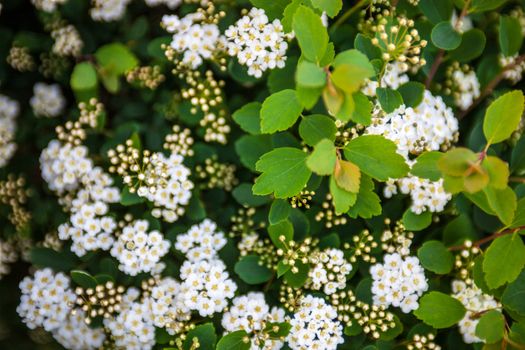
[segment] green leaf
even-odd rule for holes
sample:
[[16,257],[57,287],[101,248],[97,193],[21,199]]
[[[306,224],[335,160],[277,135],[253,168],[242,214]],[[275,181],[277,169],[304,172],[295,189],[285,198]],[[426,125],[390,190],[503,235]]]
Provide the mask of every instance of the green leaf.
[[245,330],[239,330],[225,335],[221,338],[217,344],[217,350],[250,350],[251,347],[250,338]]
[[419,231],[424,229],[429,226],[432,222],[432,212],[426,211],[420,214],[415,214],[409,207],[404,213],[402,219],[403,224],[407,230],[412,231]]
[[359,191],[361,173],[359,167],[352,163],[348,161],[338,159],[335,163],[335,168],[333,173],[335,181],[339,187],[349,192],[356,193]]
[[503,5],[507,0],[473,0],[470,8],[470,12],[474,13],[475,12],[483,12],[492,10],[497,8]]
[[263,283],[268,281],[273,276],[273,272],[265,266],[260,263],[260,257],[256,255],[249,255],[241,258],[235,265],[234,270],[244,282],[251,285],[255,285]]
[[343,1],[341,0],[311,0],[313,5],[318,9],[324,12],[326,12],[327,15],[332,18],[336,16],[341,10],[343,5]]
[[516,214],[511,225],[511,228],[517,228],[523,226],[525,226],[525,196],[518,201],[515,213],[517,213]]
[[339,215],[348,212],[351,206],[353,206],[357,200],[357,194],[349,192],[339,187],[336,182],[333,176],[330,179],[330,192],[332,196],[332,200],[335,210],[336,214]]
[[350,49],[338,53],[334,60],[333,65],[335,69],[343,65],[350,65],[355,66],[360,68],[367,73],[367,78],[375,76],[376,74],[374,67],[370,62],[368,58],[365,54],[358,50],[354,49]]
[[361,124],[365,126],[370,125],[371,121],[372,112],[373,106],[367,96],[360,92],[357,92],[352,95],[355,106],[355,108],[350,118],[355,122]]
[[522,270],[516,280],[509,284],[505,289],[501,298],[501,301],[505,307],[510,309],[515,312],[525,317],[525,270]]
[[291,266],[287,264],[283,264],[285,263],[281,260],[278,264],[277,267],[277,277],[279,278],[281,277],[287,272],[291,269]]
[[73,90],[76,91],[93,90],[97,88],[97,76],[96,71],[92,63],[88,62],[83,62],[76,64],[72,73],[70,83]]
[[296,88],[296,92],[298,100],[303,106],[305,109],[309,110],[315,107],[322,93],[323,89],[322,87],[313,88],[297,85]]
[[422,83],[410,81],[400,86],[397,90],[401,95],[403,103],[408,107],[416,107],[422,102],[424,94],[425,87]]
[[358,216],[362,218],[367,219],[377,215],[381,215],[382,209],[379,196],[374,192],[374,184],[373,180],[369,177],[362,174],[361,178],[359,191],[358,195],[354,205],[349,209],[348,215],[353,218],[357,218]]
[[486,44],[486,39],[485,34],[480,30],[475,28],[463,33],[461,43],[459,47],[449,52],[449,57],[453,60],[459,61],[461,63],[468,62],[478,57],[482,54]]
[[360,33],[358,33],[354,41],[354,47],[359,51],[367,56],[367,58],[371,60],[376,59],[381,59],[381,49],[376,46],[372,44],[371,38],[365,36]]
[[140,197],[137,193],[132,193],[129,191],[129,187],[125,186],[127,187],[124,187],[121,193],[120,200],[120,204],[124,206],[130,206],[138,204],[143,203],[146,201],[144,197]]
[[289,285],[294,288],[299,288],[303,287],[308,278],[309,266],[308,264],[304,264],[300,261],[296,261],[295,265],[298,269],[298,273],[293,273],[291,269],[284,274],[284,278]]
[[260,113],[261,121],[261,133],[274,133],[277,131],[285,130],[292,126],[300,115],[303,109],[302,105],[298,99],[295,91],[290,89],[286,89],[270,95],[263,103]]
[[472,194],[468,193],[464,193],[465,196],[472,202],[486,213],[490,215],[492,215],[496,216],[496,214],[491,207],[488,201],[486,193],[484,191],[480,191]]
[[276,247],[281,249],[285,249],[285,245],[283,243],[280,239],[281,236],[284,236],[284,242],[288,242],[293,239],[294,230],[291,222],[287,220],[283,220],[275,224],[268,227],[268,233],[273,243]]
[[233,190],[232,193],[233,196],[238,203],[244,206],[248,206],[257,207],[265,204],[270,202],[271,198],[268,196],[260,196],[252,194],[252,185],[248,183],[242,183]]
[[398,91],[388,88],[377,88],[376,91],[377,97],[382,109],[387,113],[391,113],[392,112],[403,104],[403,100],[402,96]]
[[437,162],[438,167],[444,174],[452,176],[463,176],[472,164],[478,160],[478,156],[474,152],[469,149],[461,147],[457,147],[447,152],[440,157]]
[[263,173],[257,178],[253,187],[253,193],[257,195],[265,195],[273,193],[276,198],[286,198],[291,197],[301,192],[311,176],[311,172],[306,164],[307,154],[299,149],[288,147],[284,147],[275,149],[268,153],[264,154],[256,164],[256,170]]
[[437,291],[433,291],[424,295],[420,298],[419,303],[420,305],[418,309],[414,311],[414,315],[425,323],[433,327],[438,329],[451,327],[462,319],[466,313],[466,309],[460,301],[446,294]]
[[40,247],[36,247],[31,249],[30,254],[30,260],[32,264],[37,266],[44,267],[49,267],[55,270],[60,271],[69,271],[76,266],[76,261],[75,256],[70,254],[67,252],[58,252],[50,248]]
[[267,322],[265,328],[265,333],[269,335],[271,339],[281,339],[284,337],[286,337],[289,333],[291,329],[291,325],[289,323],[285,322]]
[[436,24],[442,21],[450,20],[454,8],[453,4],[451,0],[420,0],[418,6],[426,17],[434,24]]
[[292,0],[286,7],[284,10],[283,15],[281,22],[283,26],[284,32],[289,33],[292,31],[292,27],[293,19],[294,16],[296,11],[302,3],[302,0]]
[[483,270],[488,287],[492,289],[500,287],[506,283],[513,282],[518,276],[525,265],[525,247],[520,236],[516,234],[512,234],[499,237],[493,241],[486,251],[483,263]]
[[443,155],[443,153],[437,151],[423,152],[416,160],[416,163],[412,167],[410,171],[411,174],[420,178],[428,179],[432,181],[438,181],[441,177],[441,172],[438,167],[437,163]]
[[310,115],[303,118],[302,119],[299,125],[299,134],[305,143],[310,146],[314,146],[318,143],[323,139],[328,139],[335,142],[335,137],[337,130],[335,123],[330,117],[323,115],[317,114],[313,114],[315,115]]
[[323,87],[326,83],[326,72],[320,67],[313,63],[304,60],[299,63],[297,67],[296,76],[295,76],[297,84],[306,87]]
[[290,216],[291,207],[287,200],[281,199],[275,199],[272,203],[269,213],[268,218],[270,225],[274,225],[278,223],[283,220],[285,220]]
[[456,49],[461,43],[461,34],[454,29],[451,24],[450,20],[446,20],[439,23],[432,29],[431,36],[432,43],[437,47],[448,51]]
[[84,288],[92,288],[92,289],[96,288],[97,284],[98,284],[96,279],[88,273],[84,271],[78,270],[73,270],[69,273],[73,281],[78,285]]
[[260,126],[260,112],[262,105],[258,102],[252,102],[245,105],[234,113],[233,113],[232,117],[237,124],[241,127],[241,129],[251,134],[256,135],[261,133]]
[[137,66],[139,62],[133,53],[124,45],[120,43],[111,43],[113,44],[108,44],[101,47],[95,52],[95,56],[104,73],[111,73],[118,76],[123,74]]
[[489,204],[492,210],[496,213],[498,217],[504,224],[509,225],[513,222],[514,216],[517,206],[517,198],[515,193],[509,186],[502,190],[489,187],[483,189]]
[[513,149],[510,162],[511,166],[511,171],[519,175],[525,174],[525,136],[522,136],[517,143]]
[[336,162],[336,149],[333,142],[327,139],[323,139],[316,145],[313,152],[308,157],[306,163],[308,167],[315,173],[319,175],[331,175],[334,169]]
[[509,168],[507,163],[496,157],[492,156],[487,156],[483,161],[482,166],[487,172],[489,176],[489,185],[495,188],[499,189],[503,189],[507,187],[509,175]]
[[508,16],[501,16],[499,24],[499,42],[502,54],[506,57],[514,56],[520,50],[523,40],[522,29],[519,20],[516,18]]
[[303,55],[310,61],[317,63],[321,61],[326,51],[329,39],[326,28],[324,26],[319,15],[315,14],[310,8],[300,5],[295,12],[292,24],[293,31],[294,31]]
[[242,135],[235,143],[235,148],[236,152],[239,156],[241,163],[249,169],[253,171],[256,169],[256,163],[261,156],[266,153],[273,149],[271,137],[270,135]]
[[490,310],[482,315],[476,327],[475,332],[476,336],[481,339],[485,340],[486,343],[491,344],[495,343],[501,340],[504,335],[505,319],[501,312],[494,310]]
[[199,350],[214,350],[217,339],[216,331],[213,323],[209,322],[197,326],[189,331],[187,334],[183,344],[184,349],[190,349],[193,343],[193,339],[197,338],[199,342]]
[[406,175],[409,169],[403,157],[396,152],[397,148],[395,143],[381,136],[375,135],[365,135],[353,139],[345,146],[344,153],[346,158],[357,165],[362,172],[380,181],[385,181],[391,178],[400,178]]
[[489,144],[495,144],[508,139],[517,128],[523,114],[525,101],[523,92],[519,90],[514,90],[499,97],[488,107],[483,124],[483,132]]
[[432,240],[424,243],[418,250],[417,254],[419,259],[421,263],[424,268],[437,274],[448,274],[452,270],[454,262],[454,258],[451,252],[450,253],[444,244],[438,241]]

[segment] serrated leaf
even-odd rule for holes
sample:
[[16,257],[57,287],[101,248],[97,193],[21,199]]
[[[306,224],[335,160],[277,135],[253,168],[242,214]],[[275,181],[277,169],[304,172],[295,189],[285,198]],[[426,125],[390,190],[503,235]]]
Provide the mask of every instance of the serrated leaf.
[[382,211],[381,202],[379,197],[374,191],[374,183],[372,179],[368,176],[362,174],[361,178],[359,191],[357,195],[357,198],[353,206],[349,209],[348,215],[353,218],[362,217],[360,218],[368,219],[376,215],[380,215]]
[[323,139],[334,141],[337,130],[337,128],[333,119],[327,116],[318,114],[313,115],[305,116],[301,121],[299,125],[299,134],[305,143],[310,146],[314,146],[318,143]]
[[343,5],[343,1],[341,0],[311,0],[313,5],[318,9],[322,11],[326,12],[327,15],[332,18],[336,16],[341,10]]
[[359,191],[361,174],[360,169],[356,165],[351,162],[343,160],[338,159],[335,163],[335,168],[333,172],[336,183],[339,187],[349,192],[356,193]]
[[329,39],[328,37],[327,30],[324,26],[319,15],[315,14],[311,9],[303,5],[300,5],[295,12],[292,24],[293,31],[294,31],[300,47],[303,54],[309,61],[317,63],[321,61],[326,51]]
[[334,170],[336,163],[336,149],[333,142],[327,139],[323,139],[315,146],[314,150],[308,157],[306,163],[309,169],[315,173],[319,175],[330,175]]
[[508,139],[517,128],[523,114],[524,109],[525,99],[522,91],[518,90],[514,90],[499,97],[487,108],[483,124],[483,131],[488,143],[491,144],[495,144]]
[[406,175],[409,169],[403,157],[397,153],[397,147],[395,143],[379,135],[365,135],[353,139],[347,144],[344,150],[345,157],[359,167],[362,172],[380,181],[385,181],[391,178],[400,178]]
[[296,74],[295,76],[297,84],[306,87],[314,88],[319,87],[323,87],[326,83],[326,74],[324,70],[320,67],[315,64],[305,60],[303,60],[298,64]]
[[278,131],[286,130],[294,124],[300,115],[303,109],[302,105],[298,99],[295,91],[290,89],[282,90],[269,96],[263,103],[260,113],[261,121],[261,133],[274,133]]
[[485,280],[489,288],[493,289],[501,286],[506,283],[513,282],[518,276],[525,265],[525,247],[520,236],[515,233],[510,235],[505,235],[494,240],[486,251],[483,263],[483,271],[485,275]]
[[232,117],[237,124],[241,127],[241,129],[251,134],[256,135],[261,133],[260,126],[260,112],[262,105],[258,102],[252,102],[245,105],[233,113]]
[[217,344],[217,350],[250,350],[251,347],[250,338],[245,330],[239,330],[225,335],[221,338]]
[[354,205],[357,199],[357,194],[349,192],[341,188],[337,185],[335,180],[333,176],[330,179],[330,192],[332,196],[332,200],[336,214],[339,215],[348,212],[349,208]]
[[438,167],[438,163],[439,159],[443,156],[443,153],[435,151],[431,151],[429,152],[425,152],[418,156],[415,162],[410,171],[411,174],[420,178],[424,178],[433,181],[438,181],[441,177],[441,172]]
[[426,241],[418,250],[417,254],[420,261],[423,267],[428,270],[438,274],[448,274],[452,270],[454,263],[454,258],[452,254],[448,250],[442,242],[436,241]]
[[414,311],[414,315],[419,319],[431,326],[438,329],[451,327],[462,319],[466,313],[466,309],[460,301],[446,294],[436,291],[432,291],[422,296],[419,301],[419,308]]
[[403,99],[401,95],[398,91],[388,88],[377,88],[376,93],[377,97],[382,109],[387,113],[391,113],[403,104]]
[[256,164],[256,170],[263,173],[255,180],[253,188],[253,193],[257,195],[265,195],[273,193],[276,198],[286,198],[291,197],[301,192],[311,176],[311,172],[306,164],[307,154],[299,149],[288,147],[274,149],[274,150],[263,155]]
[[490,310],[481,316],[475,330],[475,335],[481,339],[485,340],[486,343],[491,344],[495,343],[501,340],[504,335],[505,319],[501,312],[496,310]]

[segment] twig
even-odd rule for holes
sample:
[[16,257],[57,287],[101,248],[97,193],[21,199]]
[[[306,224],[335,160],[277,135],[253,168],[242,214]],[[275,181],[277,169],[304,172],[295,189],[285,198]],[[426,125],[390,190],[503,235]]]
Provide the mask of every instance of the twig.
[[362,7],[369,3],[370,0],[359,0],[354,6],[349,9],[338,18],[336,22],[331,26],[331,30],[336,28],[346,21],[350,16]]
[[[525,229],[525,226],[520,226],[520,227],[509,229],[507,229],[503,231],[494,233],[491,235],[472,243],[472,246],[479,247],[484,244],[502,236],[515,233],[521,230]],[[467,245],[463,244],[464,245],[452,246],[447,249],[450,251],[455,251],[462,250],[468,248]]]
[[491,94],[494,89],[504,78],[504,73],[508,70],[512,69],[518,65],[525,61],[525,53],[524,55],[518,56],[513,63],[509,64],[503,68],[501,72],[492,79],[485,87],[478,98],[469,106],[469,108],[464,111],[459,115],[458,119],[463,119],[467,115],[489,95]]
[[509,180],[510,182],[521,183],[525,183],[525,178],[523,177],[510,177]]

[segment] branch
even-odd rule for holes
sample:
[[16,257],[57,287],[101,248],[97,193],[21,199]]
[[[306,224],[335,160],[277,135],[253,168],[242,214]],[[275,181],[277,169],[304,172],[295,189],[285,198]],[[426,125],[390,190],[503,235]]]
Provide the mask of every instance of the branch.
[[525,61],[525,53],[524,55],[518,56],[514,62],[504,67],[501,72],[492,79],[486,86],[483,90],[480,95],[469,107],[469,108],[464,111],[459,115],[458,119],[463,119],[467,115],[489,95],[490,95],[495,88],[504,78],[504,73],[508,70],[512,69],[518,65]]
[[342,24],[354,13],[362,7],[366,5],[371,0],[359,0],[356,4],[340,16],[335,23],[331,26],[330,30],[332,30],[336,28]]
[[[509,234],[513,234],[521,230],[525,229],[525,226],[521,226],[516,228],[507,229],[503,231],[494,233],[484,238],[472,243],[472,246],[479,247],[484,244],[502,236],[508,235]],[[447,249],[450,251],[457,251],[462,250],[468,248],[467,245],[463,244],[463,245],[452,246]]]

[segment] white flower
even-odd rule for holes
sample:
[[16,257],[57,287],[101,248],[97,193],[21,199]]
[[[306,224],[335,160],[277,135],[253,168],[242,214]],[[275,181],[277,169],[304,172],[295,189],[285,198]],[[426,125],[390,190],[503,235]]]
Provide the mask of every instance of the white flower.
[[77,29],[72,25],[69,25],[56,29],[51,32],[51,36],[55,41],[52,49],[54,53],[60,56],[71,56],[76,57],[80,55],[84,44]]
[[464,305],[467,310],[466,314],[458,324],[460,333],[463,335],[463,339],[465,343],[473,343],[482,342],[482,340],[476,336],[476,327],[479,321],[479,317],[475,317],[478,313],[493,309],[500,309],[501,305],[491,296],[483,293],[476,285],[472,284],[468,285],[464,282],[460,280],[453,280],[452,285],[453,297],[457,299]]
[[[259,292],[251,292],[246,295],[236,297],[232,301],[232,306],[223,314],[222,321],[223,328],[228,332],[233,332],[239,330],[245,330],[248,334],[264,329],[266,322],[273,323],[283,322],[285,314],[283,309],[276,307],[271,308],[266,304],[263,293]],[[278,350],[283,346],[283,342],[278,340],[270,339],[264,339],[266,347],[273,350]],[[257,341],[255,334],[251,338],[251,349],[256,350],[260,348]]]
[[157,231],[146,232],[150,226],[146,220],[137,220],[124,227],[117,240],[110,250],[111,255],[115,257],[120,262],[119,269],[129,275],[134,276],[141,272],[152,272],[159,263],[161,258],[168,253],[170,245],[169,241],[164,239],[162,235]]
[[163,4],[164,4],[170,9],[174,9],[178,7],[184,1],[180,0],[145,0],[145,3],[149,6],[157,6]]
[[258,78],[262,76],[263,72],[269,69],[279,68],[283,68],[285,64],[288,45],[285,40],[291,36],[284,33],[281,22],[276,18],[271,24],[263,9],[252,8],[248,14],[229,27],[225,32],[226,40],[227,38],[226,50],[229,55],[237,58],[240,64],[248,66],[248,74]]
[[338,316],[336,310],[322,299],[308,295],[302,299],[300,307],[290,320],[291,329],[287,339],[289,347],[293,350],[321,349],[328,350],[335,350],[339,344],[344,343],[343,334],[343,327],[337,319]]
[[373,280],[371,292],[372,290],[374,304],[378,305],[400,307],[403,312],[407,313],[418,308],[418,298],[429,288],[424,273],[424,271],[417,258],[409,256],[403,257],[397,253],[384,255],[384,264],[378,263],[370,267],[370,272]]
[[57,5],[65,3],[68,0],[31,0],[34,6],[38,9],[47,12],[52,12],[56,10],[57,9]]
[[[525,69],[525,61],[523,61],[510,69],[506,69],[503,73],[503,76],[513,84],[515,84],[522,79],[523,72]],[[518,52],[514,56],[506,57],[500,54],[498,58],[499,59],[499,63],[501,67],[505,67],[514,64],[518,56]]]
[[93,7],[90,11],[90,14],[93,20],[98,21],[107,21],[105,22],[116,21],[122,19],[125,14],[127,5],[132,1],[130,0],[92,0]]
[[[409,67],[407,63],[397,62],[399,61],[395,61],[386,64],[384,74],[381,80],[381,87],[389,87],[393,89],[397,89],[400,86],[408,82],[409,78],[407,74],[405,74],[408,70]],[[362,89],[362,92],[366,95],[372,97],[376,95],[376,90],[379,85],[377,81],[367,80],[366,83]]]
[[346,286],[346,275],[350,273],[352,269],[351,265],[344,257],[344,252],[338,249],[330,248],[319,253],[318,257],[316,257],[317,262],[313,268],[309,270],[309,277],[312,282],[311,288],[315,290],[323,290],[325,294],[330,295],[334,293],[339,289],[344,289]]
[[3,276],[8,274],[10,272],[10,268],[9,264],[10,264],[16,261],[18,257],[15,246],[11,242],[0,239],[0,281]]
[[75,300],[75,295],[69,288],[70,282],[68,277],[62,273],[54,274],[50,268],[35,271],[34,278],[26,277],[20,282],[20,289],[22,293],[21,301],[16,310],[24,323],[31,329],[38,327],[42,327],[47,331],[52,331],[60,327],[66,319],[71,310],[71,306]]
[[470,71],[466,73],[459,69],[453,71],[452,76],[452,84],[454,88],[454,93],[453,93],[455,105],[462,110],[467,110],[471,106],[475,99],[480,96],[480,84],[475,72],[476,71]]
[[86,324],[84,311],[76,310],[74,314],[70,313],[66,319],[57,329],[53,331],[53,337],[65,348],[71,350],[90,350],[99,349],[103,344],[105,340],[104,330],[100,328],[95,329],[91,328]]
[[180,270],[180,277],[183,282],[181,284],[181,289],[183,304],[190,310],[196,310],[201,316],[205,317],[224,310],[227,305],[227,301],[233,297],[237,287],[235,283],[231,280],[223,262],[217,259],[209,261],[203,260],[195,262],[191,261],[185,261]]
[[177,236],[177,240],[175,244],[175,248],[184,253],[189,261],[212,260],[217,258],[218,251],[223,248],[226,243],[226,240],[223,233],[217,230],[217,225],[212,221],[206,218],[202,223],[192,226],[187,233],[183,234]]
[[53,117],[57,117],[63,112],[66,102],[59,85],[57,84],[53,84],[49,85],[44,83],[36,83],[33,88],[34,95],[30,100],[30,104],[36,116]]
[[14,154],[16,150],[16,145],[13,141],[15,136],[16,128],[16,124],[15,120],[19,113],[19,105],[17,101],[13,100],[6,96],[0,94],[0,168],[5,166]]

